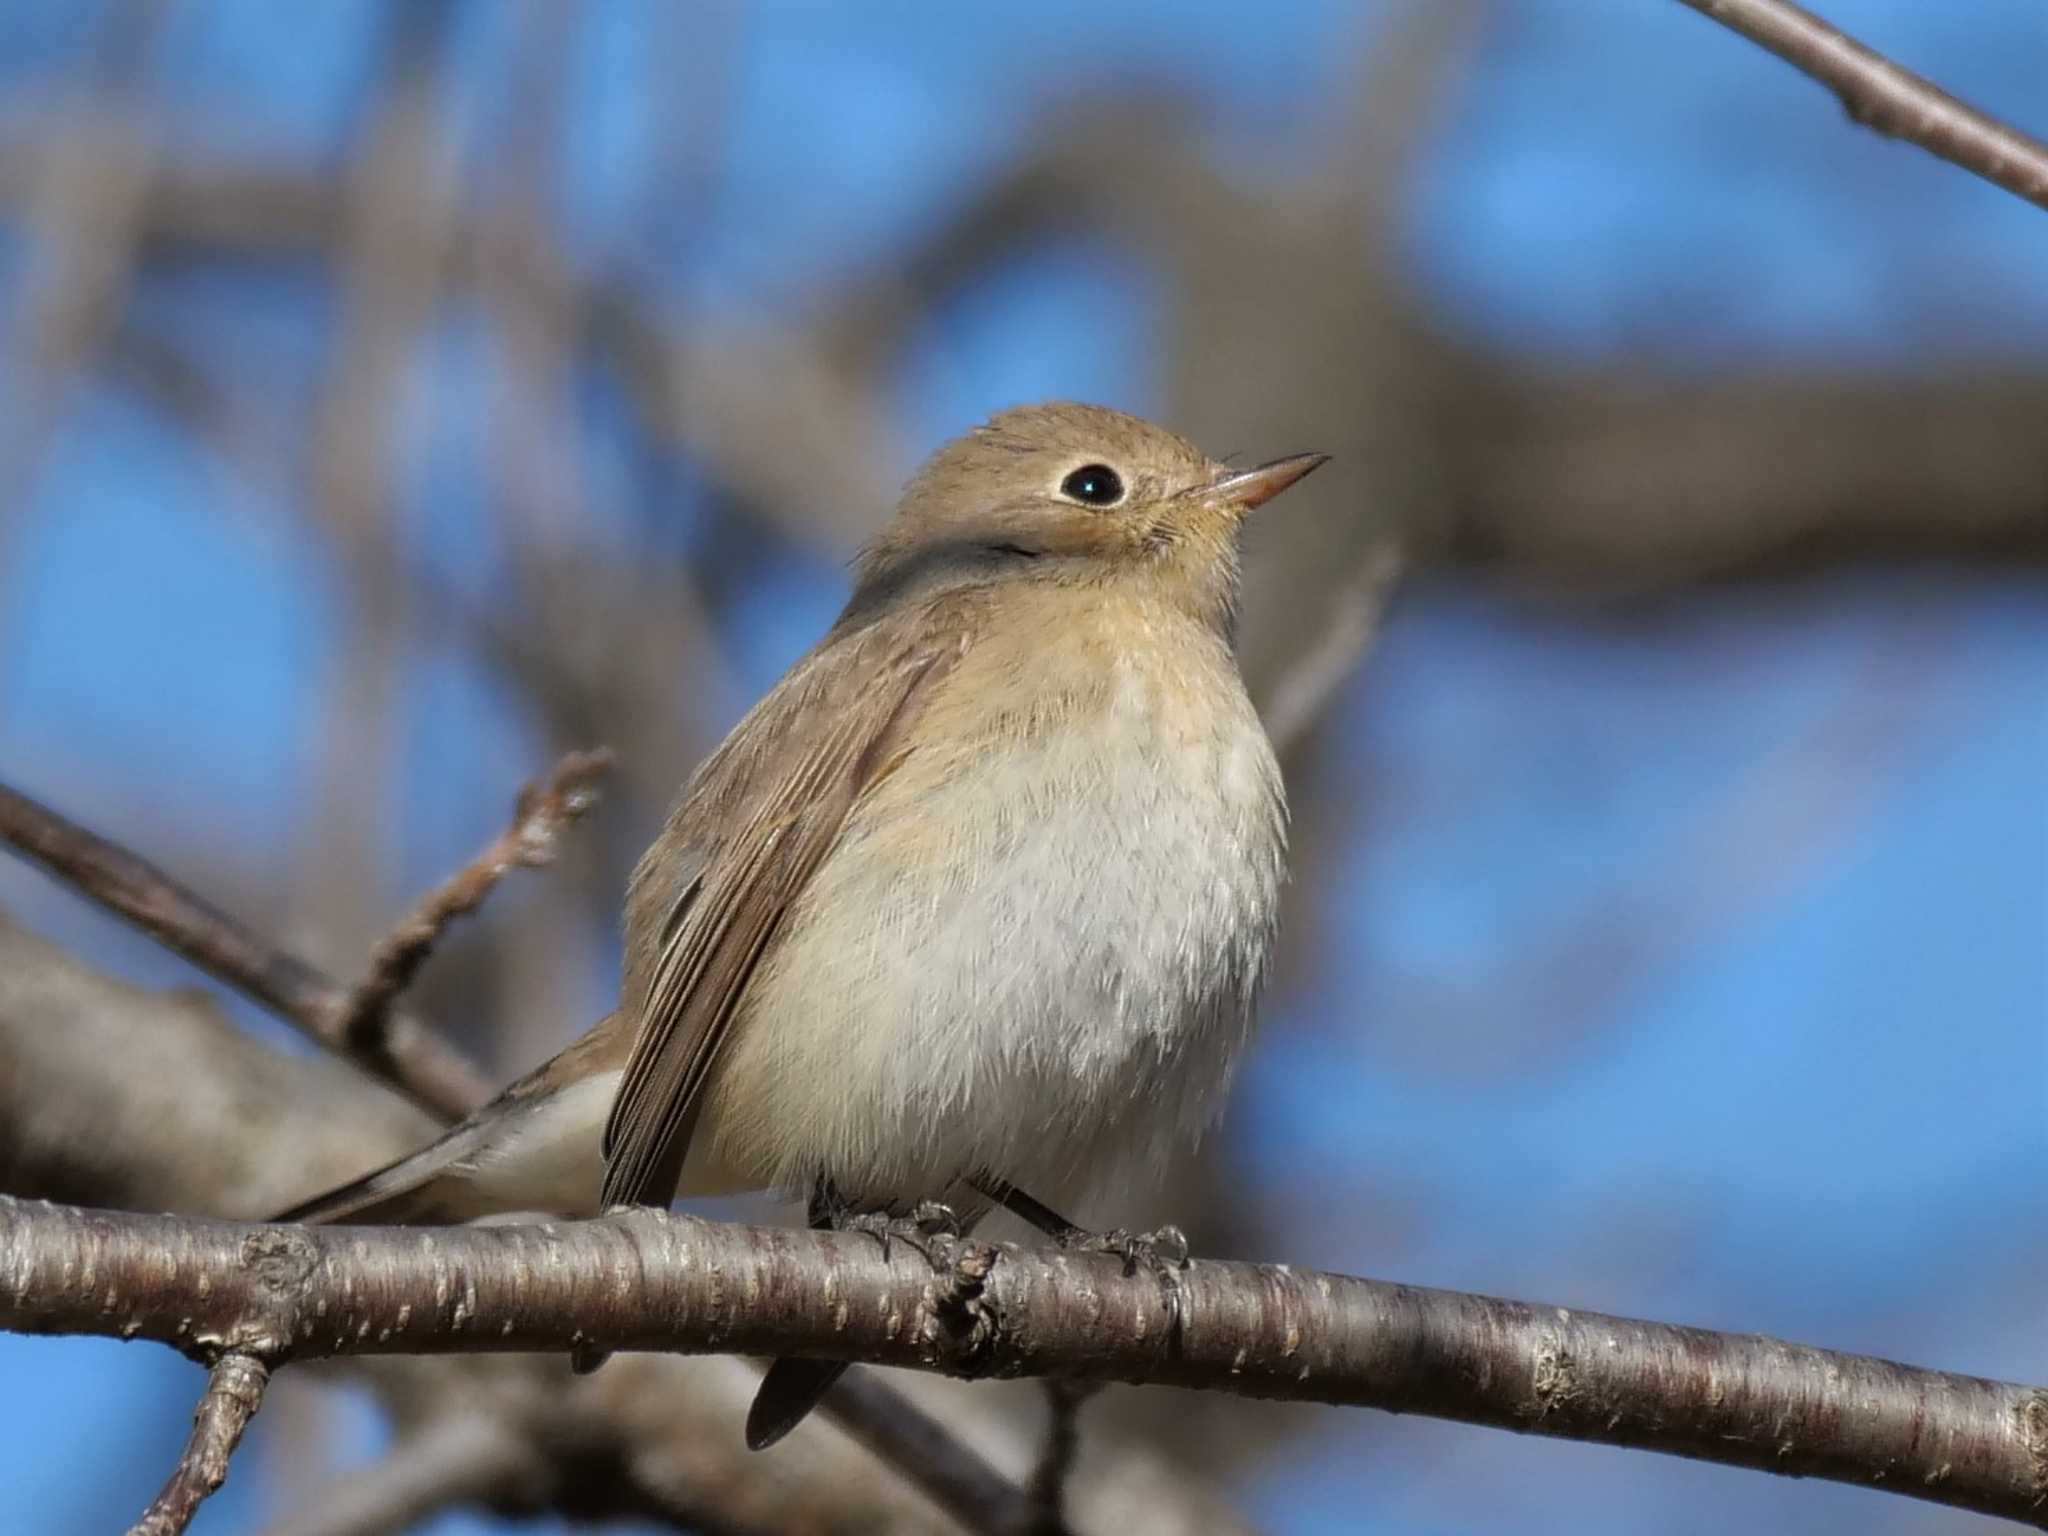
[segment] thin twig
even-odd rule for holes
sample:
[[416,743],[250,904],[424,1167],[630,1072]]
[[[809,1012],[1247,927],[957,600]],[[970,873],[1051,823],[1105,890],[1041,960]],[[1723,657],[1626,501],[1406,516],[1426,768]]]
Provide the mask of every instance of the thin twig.
[[436,1229],[281,1227],[75,1208],[0,1197],[0,1327],[31,1333],[142,1337],[184,1348],[211,1338],[305,1358],[346,1355],[629,1350],[859,1360],[969,1376],[1046,1376],[1173,1385],[1256,1397],[1368,1406],[1844,1482],[2048,1527],[2048,1391],[1789,1343],[1273,1265],[1198,1260],[1180,1272],[1171,1304],[1151,1274],[1125,1275],[1122,1258],[934,1236],[927,1255],[904,1249],[889,1259],[849,1234],[711,1223],[650,1209],[594,1221]]
[[1681,0],[1686,5],[1740,33],[1834,91],[1853,121],[1884,135],[1905,140],[2044,209],[2048,209],[2048,145],[1972,107],[1789,0]]
[[208,1383],[195,1409],[193,1430],[168,1481],[128,1536],[178,1536],[186,1530],[202,1502],[225,1483],[230,1458],[250,1421],[260,1406],[269,1377],[269,1367],[262,1359],[250,1354],[232,1353],[222,1356],[211,1370]]
[[389,1026],[391,1005],[415,978],[444,931],[456,919],[476,911],[500,881],[515,868],[540,868],[554,859],[561,834],[597,800],[597,783],[613,766],[610,752],[601,749],[570,753],[560,760],[547,779],[523,787],[510,825],[460,871],[428,894],[409,916],[396,925],[373,949],[367,974],[345,997],[334,1030],[353,1055],[377,1054]]
[[348,990],[306,962],[275,947],[138,855],[68,820],[18,791],[0,784],[0,841],[32,860],[57,879],[147,933],[212,976],[257,1001],[329,1049],[347,1056],[445,1121],[459,1118],[489,1098],[493,1088],[489,1080],[449,1042],[411,1014],[392,1013],[374,1054],[354,1047],[343,1028],[348,1012]]

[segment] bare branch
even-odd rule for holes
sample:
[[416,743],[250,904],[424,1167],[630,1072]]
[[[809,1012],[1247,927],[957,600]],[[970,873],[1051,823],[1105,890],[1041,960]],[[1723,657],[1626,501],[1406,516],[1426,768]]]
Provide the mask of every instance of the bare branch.
[[553,860],[559,838],[597,799],[597,783],[612,768],[611,753],[600,750],[570,753],[559,761],[547,779],[526,785],[519,794],[511,825],[457,873],[433,891],[373,949],[368,975],[349,992],[334,1030],[354,1058],[377,1059],[385,1055],[382,1042],[390,1027],[390,1006],[412,982],[442,934],[455,919],[475,912],[499,882],[516,867],[542,867]]
[[68,820],[16,790],[0,784],[0,840],[29,858],[56,878],[147,933],[212,976],[249,996],[334,1052],[352,1056],[367,1072],[390,1083],[443,1120],[458,1118],[489,1098],[493,1086],[452,1045],[410,1014],[393,1014],[373,1048],[358,1049],[344,1028],[351,1010],[348,991],[304,961],[277,949],[142,858]]
[[130,1532],[130,1536],[178,1536],[187,1529],[200,1504],[225,1482],[230,1458],[247,1425],[260,1406],[269,1377],[269,1366],[252,1354],[229,1353],[213,1365],[205,1391],[195,1409],[193,1430],[169,1480]]
[[1745,36],[1834,91],[1852,120],[1881,134],[1905,140],[2044,209],[2048,209],[2048,146],[1963,102],[1789,0],[1681,0],[1685,4]]
[[1127,1275],[1116,1257],[936,1238],[931,1261],[902,1250],[890,1261],[847,1234],[718,1224],[649,1210],[596,1221],[433,1230],[296,1228],[93,1211],[0,1198],[0,1325],[19,1331],[147,1337],[192,1352],[289,1352],[293,1357],[608,1349],[855,1359],[972,1377],[1028,1375],[1183,1386],[1260,1397],[1377,1407],[1856,1484],[2048,1526],[2048,1390],[1944,1373],[1750,1335],[1733,1335],[1270,1265],[1197,1261],[1167,1285],[1146,1270]]

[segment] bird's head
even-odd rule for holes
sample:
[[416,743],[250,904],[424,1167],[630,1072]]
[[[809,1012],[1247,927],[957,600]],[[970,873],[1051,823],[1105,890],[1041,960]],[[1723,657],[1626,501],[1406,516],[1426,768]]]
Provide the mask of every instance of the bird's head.
[[876,595],[952,578],[1149,584],[1155,595],[1184,605],[1227,631],[1235,614],[1239,533],[1244,517],[1326,461],[1325,454],[1298,454],[1245,470],[1212,459],[1179,434],[1115,410],[1077,403],[1057,402],[1006,410],[939,449],[910,481],[896,516],[861,556],[859,591]]

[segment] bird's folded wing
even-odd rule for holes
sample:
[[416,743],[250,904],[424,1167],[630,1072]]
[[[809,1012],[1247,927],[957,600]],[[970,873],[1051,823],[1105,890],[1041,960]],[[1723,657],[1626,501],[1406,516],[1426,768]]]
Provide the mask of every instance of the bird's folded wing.
[[752,797],[738,825],[718,831],[700,870],[675,899],[653,966],[638,1033],[606,1126],[604,1205],[666,1204],[673,1198],[709,1071],[751,977],[807,882],[829,853],[855,803],[903,759],[905,732],[933,687],[961,654],[958,640],[905,646],[870,675],[845,677],[849,686],[826,689],[786,724],[789,748],[768,753],[775,783]]

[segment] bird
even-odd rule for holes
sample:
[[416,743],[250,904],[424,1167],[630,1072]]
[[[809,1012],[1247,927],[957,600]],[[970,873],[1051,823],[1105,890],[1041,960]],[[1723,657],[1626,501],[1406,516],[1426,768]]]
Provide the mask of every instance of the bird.
[[[1282,776],[1235,659],[1241,534],[1247,515],[1327,461],[1310,452],[1234,469],[1170,430],[1103,406],[1056,402],[1006,409],[937,450],[910,479],[894,515],[857,558],[852,595],[834,624],[697,768],[628,882],[620,1003],[588,1032],[430,1145],[279,1216],[322,1223],[454,1223],[521,1212],[574,1217],[698,1196],[763,1191],[805,1199],[812,1225],[887,1231],[934,1220],[965,1231],[1000,1203],[1066,1242],[1088,1235],[1046,1203],[1153,1177],[1217,1119],[1269,968],[1286,865],[1287,815]],[[802,1419],[845,1366],[787,1359],[770,1366],[745,1428],[749,1445],[769,1446]]]

